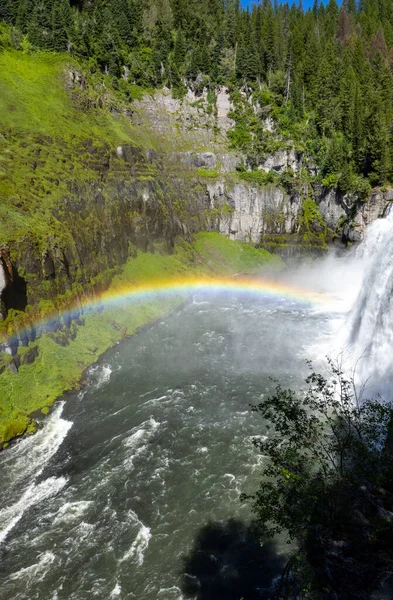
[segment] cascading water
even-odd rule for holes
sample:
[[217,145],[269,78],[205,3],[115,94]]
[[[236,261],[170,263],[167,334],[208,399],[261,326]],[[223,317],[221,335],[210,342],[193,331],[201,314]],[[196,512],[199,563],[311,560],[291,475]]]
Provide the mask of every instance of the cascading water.
[[356,375],[358,380],[364,384],[368,380],[370,393],[379,392],[387,396],[393,379],[393,274],[393,211],[389,211],[385,218],[376,220],[369,228],[364,241],[357,250],[356,259],[362,266],[364,272],[359,294],[348,319],[348,348],[351,362],[356,363]]

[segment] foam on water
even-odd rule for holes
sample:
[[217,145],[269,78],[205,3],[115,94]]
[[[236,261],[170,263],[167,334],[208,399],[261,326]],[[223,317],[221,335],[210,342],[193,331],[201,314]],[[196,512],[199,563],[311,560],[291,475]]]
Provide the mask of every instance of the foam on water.
[[13,485],[14,486],[21,481],[25,481],[32,477],[36,477],[41,474],[51,458],[58,450],[73,424],[73,423],[61,418],[64,406],[64,402],[60,402],[53,411],[51,415],[46,419],[44,428],[38,431],[34,436],[25,438],[21,440],[13,446],[2,456],[0,465],[2,482],[3,486]]
[[89,378],[92,384],[98,389],[105,384],[109,383],[111,376],[112,372],[112,368],[110,364],[106,363],[105,364],[92,367],[89,368],[88,373]]
[[154,435],[157,430],[160,426],[160,422],[155,421],[153,417],[142,423],[138,427],[133,429],[131,434],[123,440],[123,445],[127,450],[127,455],[122,464],[128,469],[133,468],[135,458],[136,458],[145,451],[147,443]]
[[121,587],[118,582],[117,582],[110,594],[110,598],[112,599],[120,597],[121,593]]
[[67,479],[64,477],[57,478],[51,477],[37,484],[34,483],[30,485],[19,500],[15,503],[0,510],[0,521],[1,525],[0,534],[0,544],[3,543],[11,531],[22,517],[26,510],[37,504],[47,498],[56,494],[66,485]]
[[184,600],[184,598],[179,587],[175,586],[173,586],[169,588],[161,588],[158,592],[158,596],[161,598],[165,598],[165,600]]
[[[2,506],[0,510],[0,544],[4,542],[6,538],[28,509],[45,499],[59,492],[65,485],[68,480],[64,477],[51,477],[37,484],[37,479],[43,472],[50,460],[56,453],[64,440],[73,423],[67,420],[61,419],[64,403],[60,403],[47,420],[45,427],[34,436],[20,441],[6,453],[0,465],[3,490],[2,501]],[[8,498],[12,498],[14,494],[18,496],[18,501],[8,505]]]
[[134,560],[139,566],[143,565],[145,552],[149,544],[149,542],[152,536],[150,528],[146,527],[142,522],[135,540],[120,560],[121,563],[130,560]]
[[65,502],[59,509],[53,521],[53,526],[61,523],[71,523],[76,520],[80,519],[88,509],[92,506],[93,502],[91,501],[78,501],[74,502]]
[[38,556],[38,562],[31,565],[22,569],[17,572],[10,575],[8,580],[12,581],[23,580],[29,583],[32,581],[37,582],[42,581],[47,573],[51,567],[56,558],[54,552],[48,551],[43,553]]

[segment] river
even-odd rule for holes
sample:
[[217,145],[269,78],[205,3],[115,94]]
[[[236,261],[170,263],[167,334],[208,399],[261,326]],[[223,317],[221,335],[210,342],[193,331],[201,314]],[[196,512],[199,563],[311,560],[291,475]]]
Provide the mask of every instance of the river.
[[[391,335],[382,316],[388,315],[393,277],[393,262],[383,250],[386,237],[393,239],[393,214],[370,227],[365,243],[355,252],[285,274],[288,280],[320,292],[322,301],[314,305],[288,297],[234,293],[195,292],[177,312],[112,348],[88,371],[87,386],[60,399],[38,434],[22,440],[0,455],[0,599],[37,600],[133,599],[144,600],[238,600],[243,596],[249,600],[268,597],[266,590],[283,565],[283,549],[278,542],[260,546],[250,526],[249,505],[240,503],[239,494],[255,490],[263,458],[252,445],[252,437],[266,434],[264,423],[249,409],[273,389],[272,375],[285,385],[298,389],[307,373],[307,358],[321,368],[323,356],[344,344],[352,359],[375,333]],[[381,367],[380,351],[372,346],[367,375]],[[385,358],[384,368],[390,370],[391,360]]]
[[[248,507],[239,502],[239,493],[253,490],[258,478],[258,466],[262,458],[251,443],[252,436],[265,434],[264,425],[249,407],[272,389],[271,374],[287,385],[297,386],[307,371],[305,361],[327,344],[332,330],[332,312],[287,298],[255,297],[196,294],[173,315],[127,340],[105,354],[100,363],[89,370],[87,387],[60,400],[43,428],[36,436],[21,441],[0,456],[1,495],[0,596],[17,600],[102,598],[175,599],[196,597],[201,581],[213,567],[216,579],[218,559],[224,583],[238,577],[229,571],[236,568],[237,539],[247,535]],[[205,551],[210,566],[195,561],[199,550]],[[278,564],[280,557],[269,557]]]
[[286,273],[285,280],[319,295],[320,302],[308,303],[289,296],[253,295],[241,291],[196,291],[179,310],[110,350],[89,370],[85,388],[61,397],[37,434],[16,443],[0,455],[0,600],[81,600],[90,599],[187,600],[253,600],[267,598],[269,585],[285,563],[279,540],[261,545],[250,525],[249,505],[240,503],[240,493],[255,490],[263,459],[252,444],[253,437],[267,434],[263,422],[249,409],[273,389],[272,376],[293,389],[301,386],[308,369],[306,361],[312,359],[317,369],[323,368],[323,355],[344,352],[351,368],[357,362],[357,381],[368,380],[370,391],[391,397],[393,364],[392,354],[393,288],[393,211],[369,227],[364,243],[339,258],[333,256]]

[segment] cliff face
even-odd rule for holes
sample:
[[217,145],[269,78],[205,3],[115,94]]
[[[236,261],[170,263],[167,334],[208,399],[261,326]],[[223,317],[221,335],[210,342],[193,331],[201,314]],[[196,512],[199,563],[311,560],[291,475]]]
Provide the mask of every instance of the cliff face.
[[[7,240],[8,246],[4,248],[5,255],[12,266],[14,278],[7,271],[7,261],[2,257],[1,270],[8,291],[14,288],[17,280],[16,273],[26,281],[26,304],[33,304],[42,299],[54,299],[56,295],[63,294],[75,284],[88,285],[93,279],[122,264],[139,249],[153,252],[155,244],[160,244],[170,253],[176,235],[188,236],[202,229],[209,229],[208,209],[209,205],[203,186],[187,172],[173,174],[165,165],[165,158],[154,152],[154,159],[150,153],[131,146],[122,146],[118,148],[118,156],[100,155],[100,161],[106,160],[108,167],[103,178],[77,182],[69,182],[67,191],[62,199],[53,206],[52,217],[56,224],[53,232],[48,231],[46,245],[33,232],[18,240]],[[10,293],[3,297],[4,309],[18,308]]]
[[[255,187],[246,183],[228,183],[223,180],[208,184],[207,190],[212,209],[221,209],[221,214],[218,220],[219,232],[236,240],[246,240],[258,244],[262,242],[266,234],[293,234],[297,232],[302,203],[299,197],[290,197],[278,186]],[[222,211],[223,206],[228,208]]]
[[[51,207],[50,221],[54,224],[44,239],[33,231],[18,239],[6,238],[0,257],[1,312],[4,318],[11,309],[22,310],[43,301],[55,303],[60,296],[107,285],[116,269],[138,250],[153,251],[157,246],[170,253],[177,235],[189,240],[192,234],[202,230],[218,231],[233,240],[250,241],[285,254],[289,245],[311,249],[309,240],[304,244],[304,203],[300,194],[287,194],[283,188],[273,185],[259,186],[237,181],[233,168],[237,156],[217,151],[165,153],[123,144],[114,151],[109,148],[89,149],[89,167],[97,176],[80,181],[68,181],[65,194]],[[345,242],[362,240],[367,224],[383,215],[393,196],[392,192],[374,191],[368,202],[352,202],[332,190],[322,190],[317,197],[317,205],[327,227]],[[323,239],[318,237],[311,246],[322,247],[327,239],[326,234]],[[316,235],[320,232],[320,223],[310,225]]]
[[[64,62],[64,58],[38,58],[3,52],[0,58],[8,111],[0,133],[0,192],[2,196],[0,232],[0,311],[3,318],[10,315],[3,331],[3,337],[13,332],[11,309],[24,311],[27,307],[32,316],[62,307],[79,295],[105,287],[122,264],[137,251],[172,250],[176,235],[186,239],[200,230],[217,231],[234,240],[246,240],[285,254],[288,246],[304,250],[323,249],[334,233],[345,242],[361,240],[368,223],[384,213],[393,196],[392,192],[375,191],[368,202],[346,197],[330,189],[312,189],[309,183],[294,192],[277,184],[259,185],[241,179],[236,169],[243,158],[228,149],[226,133],[231,126],[229,91],[224,88],[213,97],[205,90],[189,91],[184,101],[174,100],[168,89],[126,104],[101,83],[89,83],[81,70]],[[315,168],[301,153],[286,149],[266,158],[260,173],[295,174],[306,168],[311,174]],[[46,112],[36,111],[43,97]],[[304,202],[312,194],[316,203]]]

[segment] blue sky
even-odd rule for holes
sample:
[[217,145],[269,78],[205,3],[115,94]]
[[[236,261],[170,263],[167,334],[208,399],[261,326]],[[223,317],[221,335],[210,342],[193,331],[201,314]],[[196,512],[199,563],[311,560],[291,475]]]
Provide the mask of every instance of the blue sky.
[[[306,10],[312,6],[314,2],[314,0],[303,0],[303,6]],[[252,6],[252,4],[257,0],[241,0],[242,4],[244,7],[248,6]],[[322,0],[326,6],[328,0]],[[341,4],[341,0],[336,0],[339,5]],[[293,0],[287,0],[289,4],[291,4]]]

